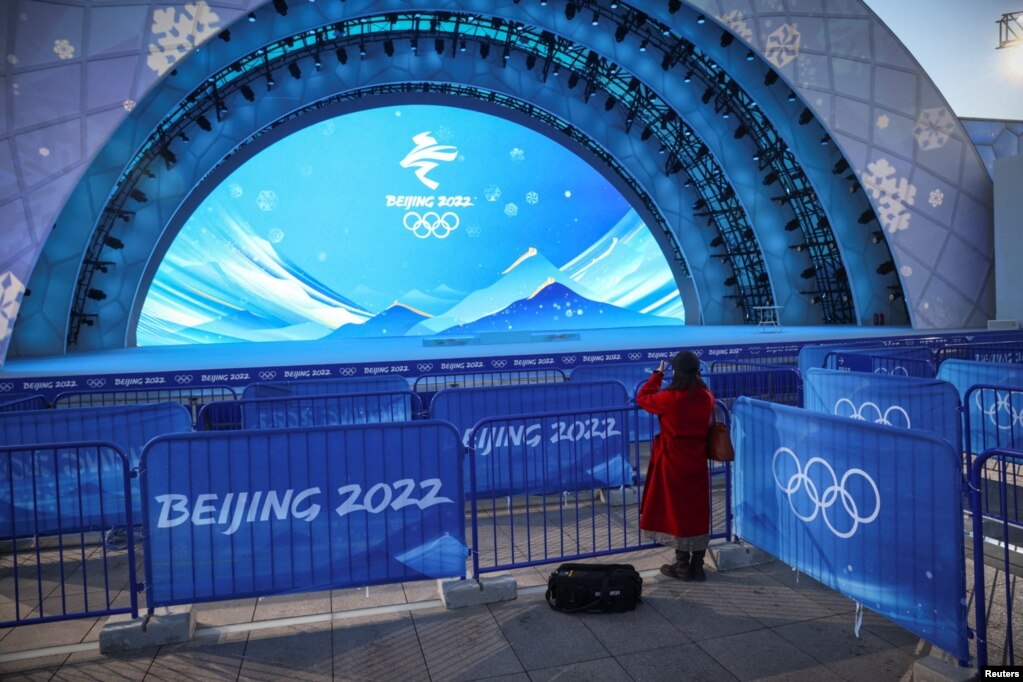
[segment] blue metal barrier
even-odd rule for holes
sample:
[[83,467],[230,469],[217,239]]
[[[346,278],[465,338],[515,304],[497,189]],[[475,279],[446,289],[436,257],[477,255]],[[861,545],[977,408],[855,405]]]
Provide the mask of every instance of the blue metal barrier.
[[330,395],[312,395],[277,398],[248,399],[207,405],[199,413],[198,430],[230,430],[375,423],[409,421],[423,413],[420,398],[409,389],[372,393],[349,393]]
[[44,396],[35,394],[11,394],[2,396],[2,402],[0,402],[0,412],[14,412],[21,411],[42,410],[51,407]]
[[155,388],[126,388],[120,389],[64,392],[57,395],[54,401],[54,408],[65,408],[123,406],[171,402],[180,404],[188,410],[195,425],[200,409],[205,405],[227,400],[233,400],[237,397],[235,391],[227,386],[212,385],[199,387]]
[[630,399],[624,386],[618,381],[596,381],[592,382],[571,382],[552,384],[443,389],[434,395],[429,407],[431,417],[451,422],[464,434],[475,424],[482,419],[490,417],[548,412],[559,410],[599,407],[626,406]]
[[[1021,527],[1011,519],[1019,517],[1009,504],[1015,505],[1019,498],[1018,491],[1023,483],[1018,472],[1023,470],[1023,451],[1016,449],[996,448],[980,453],[972,463],[969,479],[969,494],[972,517],[973,543],[975,626],[978,669],[982,669],[990,664],[1006,665],[1016,665],[1014,650],[1014,619],[1013,606],[1015,599],[1012,575],[1018,573]],[[991,664],[991,645],[993,631],[1000,635],[1000,645],[996,650],[998,660]],[[985,566],[995,567],[991,596],[987,595],[987,578]],[[995,593],[1000,575],[1003,583],[1001,597]]]
[[957,448],[962,440],[959,396],[954,386],[943,380],[820,369],[810,369],[805,377],[805,407],[809,410],[846,417],[857,420],[906,428],[929,430],[941,436]]
[[465,575],[467,555],[461,436],[451,425],[433,420],[379,425],[336,426],[256,431],[194,433],[160,437],[148,443],[143,453],[141,467],[148,607],[285,593],[311,591]]
[[1019,364],[1023,362],[1023,341],[1002,341],[998,342],[977,342],[965,344],[951,344],[936,351],[936,359],[939,365],[946,360],[953,359],[968,360],[997,363]]
[[380,375],[376,376],[265,382],[250,384],[243,389],[242,398],[248,400],[262,398],[276,398],[292,396],[330,395],[353,393],[368,393],[398,391],[408,391],[410,387],[408,381],[403,376],[389,375]]
[[704,377],[715,398],[729,407],[741,396],[751,397],[781,404],[794,405],[802,405],[803,379],[794,368],[782,367],[760,367],[755,369],[740,369],[735,371],[710,373]]
[[[113,442],[127,455],[130,468],[136,467],[144,445],[154,437],[167,433],[192,431],[191,418],[182,406],[173,403],[126,406],[77,408],[10,413],[0,413],[0,445],[33,445],[37,443],[49,443],[105,440]],[[103,488],[84,488],[81,494],[85,497],[90,495],[99,497],[114,484],[107,480]],[[30,475],[32,470],[14,470],[10,485],[19,486],[20,476]],[[140,513],[137,479],[133,479],[135,513]],[[127,519],[114,520],[111,525],[127,525]],[[37,531],[43,535],[53,529],[42,527]],[[89,501],[89,505],[96,505],[96,501]]]
[[[0,536],[10,539],[10,562],[0,575],[0,583],[12,601],[4,609],[14,617],[0,622],[0,628],[29,624],[125,613],[138,616],[134,533],[126,533],[124,550],[116,550],[88,535],[86,531],[106,529],[118,524],[133,524],[128,457],[115,444],[100,442],[77,442],[0,448]],[[14,538],[35,538],[27,544]],[[53,535],[52,540],[41,540],[39,535]]]
[[[621,363],[584,366],[573,369],[570,376],[570,380],[575,382],[586,381],[613,380],[619,381],[627,387],[643,383],[649,376],[652,370],[658,367],[659,361],[650,360],[642,363]],[[705,374],[708,370],[708,366],[701,360],[701,372]],[[665,384],[670,379],[666,377]],[[671,371],[669,366],[669,376]]]
[[[614,485],[618,476],[624,483],[631,471],[646,471],[652,443],[635,438],[640,422],[657,418],[636,407],[605,408],[485,419],[475,426],[469,435],[468,475],[471,512],[473,575],[553,562],[608,555],[658,546],[643,539],[639,527],[639,510],[643,485]],[[731,538],[731,514],[730,465],[721,465],[722,479],[710,473],[712,485],[723,502],[711,495],[711,538]],[[721,405],[716,416],[727,423],[728,411]],[[504,434],[499,447],[493,446],[493,434]],[[499,488],[509,495],[504,501],[492,493]]]
[[738,536],[951,653],[964,664],[968,659],[961,459],[954,445],[931,433],[871,424],[786,406],[741,398],[734,405],[732,431],[736,452],[735,475],[735,529]]
[[545,369],[487,372],[481,371],[418,376],[413,385],[413,389],[422,399],[424,405],[429,407],[432,397],[442,390],[457,388],[483,388],[487,387],[541,385],[566,382],[567,378],[562,370],[555,368]]
[[1023,386],[1017,387],[986,384],[975,384],[965,391],[963,407],[965,428],[964,452],[976,455],[990,449],[997,448],[1023,449]]

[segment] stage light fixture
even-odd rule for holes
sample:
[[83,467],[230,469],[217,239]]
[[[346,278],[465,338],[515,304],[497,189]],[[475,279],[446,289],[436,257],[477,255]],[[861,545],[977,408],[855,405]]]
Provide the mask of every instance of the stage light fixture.
[[628,28],[624,25],[619,25],[616,29],[614,34],[616,42],[622,43],[626,37],[628,33]]
[[816,273],[815,267],[811,266],[803,270],[800,274],[801,278],[806,279],[810,279],[814,277]]
[[394,53],[394,45],[392,39],[386,39],[383,44],[384,51],[387,57],[393,57]]
[[552,75],[557,78],[560,74],[560,68],[558,64],[555,64],[552,71]]
[[668,175],[673,175],[679,173],[683,168],[683,164],[680,160],[676,159],[670,167],[668,171]]
[[702,25],[706,23],[706,19],[705,15],[701,14],[697,16],[696,22],[698,25]]
[[788,221],[784,227],[785,231],[791,232],[799,229],[800,225],[798,219],[794,218]]
[[532,70],[535,66],[537,58],[535,53],[529,53],[526,58],[525,63],[527,70]]
[[877,230],[872,232],[871,239],[872,244],[878,244],[885,240],[884,233],[882,230]]
[[672,66],[672,57],[670,53],[666,53],[662,58],[661,67],[663,71],[668,71]]
[[[344,47],[339,47],[336,51],[336,56],[338,60],[339,64],[344,65],[348,62],[348,56],[346,51]],[[393,51],[393,45],[392,48]]]
[[797,101],[797,97],[795,93],[792,91],[790,91],[787,97],[787,101],[791,103],[793,103]]
[[159,154],[163,159],[168,170],[177,162],[177,157],[168,147],[164,147],[159,150]]
[[488,42],[483,42],[480,46],[480,57],[485,60],[489,57],[490,47]]
[[733,135],[734,139],[740,139],[747,134],[748,130],[745,124],[740,124],[735,131]]
[[218,34],[218,37],[225,42],[230,42],[231,38],[231,34],[229,29],[225,29]]
[[224,116],[228,113],[228,108],[223,101],[216,101],[216,109],[218,121]]
[[692,204],[692,209],[695,211],[699,211],[704,210],[707,206],[706,199],[700,198]]
[[885,275],[890,273],[895,270],[895,263],[891,260],[887,260],[879,265],[876,269],[877,274],[881,275]]
[[691,83],[693,75],[693,74],[692,70],[688,70],[690,71],[687,71],[683,79],[684,84],[685,83]]
[[253,23],[256,21],[256,17],[254,13],[253,12],[249,12],[247,17],[248,21],[248,22]]
[[669,13],[674,14],[680,10],[682,6],[681,0],[668,0],[668,9]]
[[185,133],[187,132],[182,131],[179,135],[180,139],[184,142],[187,143],[191,141],[191,138]]
[[767,86],[773,85],[778,79],[778,74],[773,69],[769,69],[765,75],[764,84]]
[[658,153],[661,155],[665,154],[667,150],[667,148],[665,144],[661,143],[659,146]]
[[648,41],[645,39],[641,41],[639,48],[640,53],[641,52],[645,52],[647,49]]
[[288,15],[288,6],[286,0],[273,0],[272,4],[275,10],[279,15],[284,16]]
[[268,72],[266,75],[267,88],[268,92],[276,83],[274,78],[272,72]]
[[504,46],[502,54],[502,60],[506,62],[510,59],[510,46],[507,42]]
[[808,108],[804,107],[798,119],[798,123],[801,125],[807,125],[812,121],[813,117],[812,112]]
[[573,2],[566,3],[565,12],[565,16],[568,21],[574,19],[577,9]]
[[653,130],[651,125],[647,125],[642,132],[640,138],[644,141],[648,140],[653,134]]
[[592,26],[598,26],[599,24],[599,14],[595,11],[592,16],[591,23]]
[[843,173],[850,167],[848,162],[844,157],[837,162],[833,165],[832,173],[838,175]]
[[830,224],[828,218],[824,215],[820,215],[817,221],[817,225],[818,229],[825,230],[830,229]]
[[[413,53],[417,53],[418,49],[418,39],[414,38],[410,40],[410,48]],[[361,56],[361,51],[360,54]]]
[[136,188],[132,189],[129,195],[132,199],[140,203],[147,203],[148,199],[144,192]]
[[314,68],[316,71],[320,71],[322,67],[322,62],[319,53],[314,53]]
[[873,211],[871,209],[867,209],[861,213],[857,220],[858,224],[866,224],[873,220],[875,216]]
[[683,183],[683,187],[687,188],[691,187],[693,183],[692,179],[687,177],[685,181]]
[[288,64],[287,68],[292,77],[297,80],[301,79],[302,74],[300,68],[296,62],[292,62]]
[[573,89],[577,85],[579,80],[579,76],[576,72],[572,72],[568,80],[567,85],[569,89]]
[[757,161],[761,160],[760,159],[760,152],[761,151],[757,150],[753,153],[752,158],[752,160]]
[[820,145],[823,146],[828,146],[830,143],[830,137],[826,134],[820,138]]
[[734,275],[727,277],[724,281],[724,286],[729,287],[735,286],[737,283],[737,277]]
[[705,104],[709,103],[715,93],[711,87],[707,87],[701,97],[701,101]]
[[540,2],[540,6],[542,7],[546,7],[548,4],[548,0],[541,0]]
[[444,40],[440,38],[436,38],[434,43],[435,51],[438,55],[442,55],[444,52]]
[[604,107],[605,111],[611,111],[617,103],[617,99],[613,95],[609,95],[605,102]]
[[204,115],[200,115],[196,120],[196,122],[201,129],[208,132],[212,131],[212,125],[209,120]]
[[722,48],[726,48],[731,45],[734,40],[734,36],[728,31],[723,31],[720,40],[720,44]]
[[467,45],[465,40],[461,40],[459,46],[459,52],[463,53],[467,51]]
[[722,246],[724,242],[723,236],[719,235],[713,238],[710,242],[710,247],[714,248],[718,248]]
[[809,302],[812,305],[816,305],[820,303],[821,303],[822,297],[819,295],[814,294],[816,295],[811,295]]
[[87,292],[87,297],[92,300],[101,301],[106,299],[108,297],[104,291],[94,288],[90,288]]
[[755,56],[753,52],[754,51],[748,50],[746,54],[745,59],[748,63],[754,61]]
[[612,1],[614,2],[609,3],[609,5],[610,9],[614,10],[618,8],[620,3]]
[[709,150],[706,145],[701,143],[697,150],[696,157],[698,159],[702,159],[709,155]]
[[761,183],[765,186],[769,186],[778,181],[779,177],[776,171],[771,170],[763,179]]
[[364,43],[360,43],[359,49],[359,53],[361,58],[365,58],[367,54],[367,51]]
[[730,114],[729,110],[726,109],[722,111],[722,118],[726,120],[730,118]]
[[124,248],[124,243],[119,239],[110,235],[105,235],[103,240],[104,245],[114,250],[120,250]]
[[893,302],[899,299],[903,298],[904,294],[901,290],[897,290],[889,293],[888,296],[888,301]]

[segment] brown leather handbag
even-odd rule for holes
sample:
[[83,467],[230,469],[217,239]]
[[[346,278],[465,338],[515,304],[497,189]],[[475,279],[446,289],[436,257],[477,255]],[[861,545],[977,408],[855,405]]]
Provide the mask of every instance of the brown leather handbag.
[[723,462],[730,462],[734,461],[734,449],[731,440],[729,426],[722,422],[714,421],[711,424],[708,436],[706,451],[708,460]]

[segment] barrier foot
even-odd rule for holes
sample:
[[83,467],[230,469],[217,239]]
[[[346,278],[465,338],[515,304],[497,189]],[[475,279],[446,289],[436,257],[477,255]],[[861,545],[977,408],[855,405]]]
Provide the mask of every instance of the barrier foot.
[[438,581],[438,591],[445,606],[449,609],[454,609],[515,599],[517,595],[517,581],[509,574],[502,574],[493,576],[482,577],[479,581],[466,579]]
[[620,488],[601,489],[600,493],[601,500],[612,507],[637,506],[639,501],[639,496],[636,488],[632,487],[618,487]]
[[157,608],[152,616],[144,616],[132,619],[127,614],[111,616],[102,629],[99,636],[100,652],[105,655],[155,646],[185,642],[191,640],[196,627],[196,616],[192,605]]
[[970,682],[978,678],[975,658],[971,658],[968,666],[961,666],[954,657],[937,648],[932,648],[930,654],[915,661],[913,665],[913,682]]
[[708,552],[716,570],[720,572],[768,563],[773,561],[773,557],[751,545],[734,542],[728,542],[724,540],[714,540],[709,545]]

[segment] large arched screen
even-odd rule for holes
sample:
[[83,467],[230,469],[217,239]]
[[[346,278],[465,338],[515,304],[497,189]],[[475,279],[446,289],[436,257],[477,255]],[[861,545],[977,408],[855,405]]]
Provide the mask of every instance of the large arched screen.
[[135,338],[139,346],[247,341],[302,340],[568,330],[684,324],[684,311],[675,279],[659,246],[637,212],[611,183],[573,152],[525,126],[478,111],[435,105],[408,105],[363,110],[315,123],[271,144],[237,168],[205,197],[179,231],[155,273],[141,310]]

